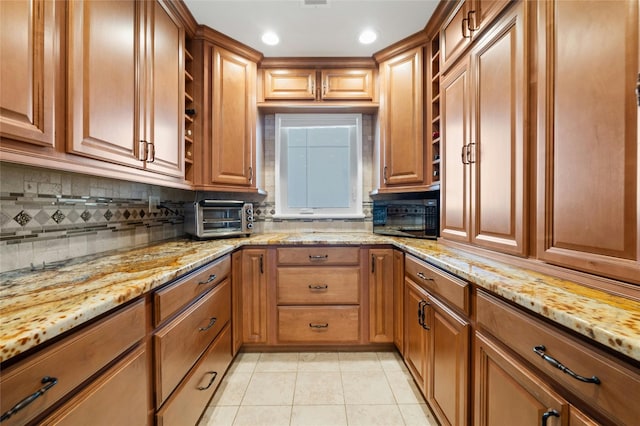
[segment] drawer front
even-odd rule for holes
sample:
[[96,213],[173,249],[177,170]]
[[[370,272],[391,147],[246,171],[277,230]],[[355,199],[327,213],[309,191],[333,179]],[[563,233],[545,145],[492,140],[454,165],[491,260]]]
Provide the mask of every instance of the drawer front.
[[[477,323],[537,368],[547,374],[562,386],[569,390],[598,412],[602,413],[604,418],[612,419],[615,424],[635,425],[640,415],[640,404],[630,404],[629,395],[640,395],[640,372],[593,348],[587,343],[555,330],[550,326],[514,308],[483,292],[479,292],[477,300]],[[555,359],[576,373],[586,378],[597,377],[601,384],[586,383],[576,379],[553,366],[534,351],[536,346],[545,346],[544,354]]]
[[218,286],[164,327],[154,335],[154,348],[156,359],[156,392],[158,405],[167,398],[200,356],[214,339],[229,320],[231,302],[230,283],[227,279]]
[[277,304],[359,304],[360,296],[360,267],[338,268],[306,267],[282,267],[277,270]]
[[231,257],[228,255],[206,266],[205,266],[172,284],[154,293],[154,325],[156,326],[185,306],[200,295],[211,289],[229,275],[231,267]]
[[278,307],[278,340],[282,343],[357,343],[360,339],[359,307],[352,306],[318,307],[302,306],[300,307]]
[[360,249],[357,247],[329,247],[320,246],[316,247],[277,248],[277,261],[279,265],[359,265],[359,255]]
[[97,426],[128,425],[144,425],[148,423],[150,403],[148,396],[148,379],[147,357],[143,345],[109,370],[60,409],[55,414],[44,421],[42,425],[88,425]]
[[143,338],[145,334],[145,313],[144,302],[141,300],[66,338],[2,372],[0,376],[0,412],[5,413],[28,396],[45,386],[41,381],[46,376],[57,379],[57,383],[37,399],[5,421],[3,425],[25,424],[50,407],[68,393]]
[[231,350],[231,327],[226,327],[216,339],[172,396],[157,413],[157,425],[162,426],[170,426],[195,425],[222,379],[226,370],[232,361]]
[[434,267],[408,254],[405,259],[405,272],[412,280],[431,292],[443,298],[462,312],[469,313],[470,297],[470,288],[468,283],[451,275],[441,271]]

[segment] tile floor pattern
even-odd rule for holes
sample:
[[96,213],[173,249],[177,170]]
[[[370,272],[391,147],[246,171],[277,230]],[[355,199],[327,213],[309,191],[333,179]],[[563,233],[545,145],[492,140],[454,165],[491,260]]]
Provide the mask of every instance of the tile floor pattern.
[[240,353],[232,364],[200,422],[198,426],[248,425],[253,426],[307,426],[376,425],[393,426],[407,425],[436,426],[436,422],[399,355],[393,352],[319,352],[315,353]]

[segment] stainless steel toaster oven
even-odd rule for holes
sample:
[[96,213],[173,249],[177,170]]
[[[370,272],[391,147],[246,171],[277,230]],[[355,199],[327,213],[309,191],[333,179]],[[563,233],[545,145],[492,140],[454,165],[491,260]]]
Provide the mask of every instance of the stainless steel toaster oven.
[[198,239],[221,238],[239,236],[248,236],[253,232],[254,222],[253,205],[242,201],[224,200],[204,200],[189,204],[185,208],[185,232],[193,237]]

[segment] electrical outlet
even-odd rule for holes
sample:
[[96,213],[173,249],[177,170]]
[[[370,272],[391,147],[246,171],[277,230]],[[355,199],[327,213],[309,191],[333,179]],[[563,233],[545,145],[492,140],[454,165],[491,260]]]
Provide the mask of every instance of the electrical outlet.
[[159,205],[160,203],[160,197],[158,196],[149,196],[149,207],[148,209],[149,213],[158,212],[160,211]]

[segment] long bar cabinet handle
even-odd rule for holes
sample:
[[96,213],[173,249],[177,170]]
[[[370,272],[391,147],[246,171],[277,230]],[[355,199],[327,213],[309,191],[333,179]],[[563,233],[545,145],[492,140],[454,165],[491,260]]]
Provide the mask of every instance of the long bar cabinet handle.
[[599,378],[594,375],[590,378],[582,376],[577,374],[557,360],[550,356],[545,353],[546,349],[545,345],[538,345],[533,348],[533,351],[540,356],[546,361],[555,367],[577,380],[587,383],[600,384],[601,382]]
[[554,409],[549,409],[549,410],[545,412],[542,416],[541,421],[541,426],[546,426],[549,418],[552,417],[560,417],[560,414]]
[[465,161],[467,158],[466,154],[467,150],[467,146],[466,144],[461,146],[461,161],[463,165],[470,164],[466,161]]
[[6,412],[0,416],[0,422],[4,421],[8,419],[15,414],[21,410],[25,408],[45,393],[55,385],[56,385],[58,381],[57,378],[52,377],[48,376],[44,376],[41,380],[41,382],[44,386],[39,389],[19,402]]
[[[467,13],[467,23],[469,31],[474,32],[472,31],[476,31],[480,28],[474,24],[476,24],[476,18],[475,20],[476,10],[472,10]],[[473,25],[472,27],[471,23],[473,19]],[[473,18],[472,20],[472,16],[473,14]]]
[[218,373],[215,371],[210,371],[205,373],[206,374],[211,374],[212,376],[207,386],[201,387],[203,386],[198,386],[197,389],[200,390],[207,390],[212,385],[216,378]]
[[[469,18],[467,17],[463,19],[461,24],[462,26],[462,34],[463,38],[471,38],[471,35],[466,35],[466,30],[470,29],[469,28],[468,21],[469,23]],[[466,26],[465,24],[466,21]]]

